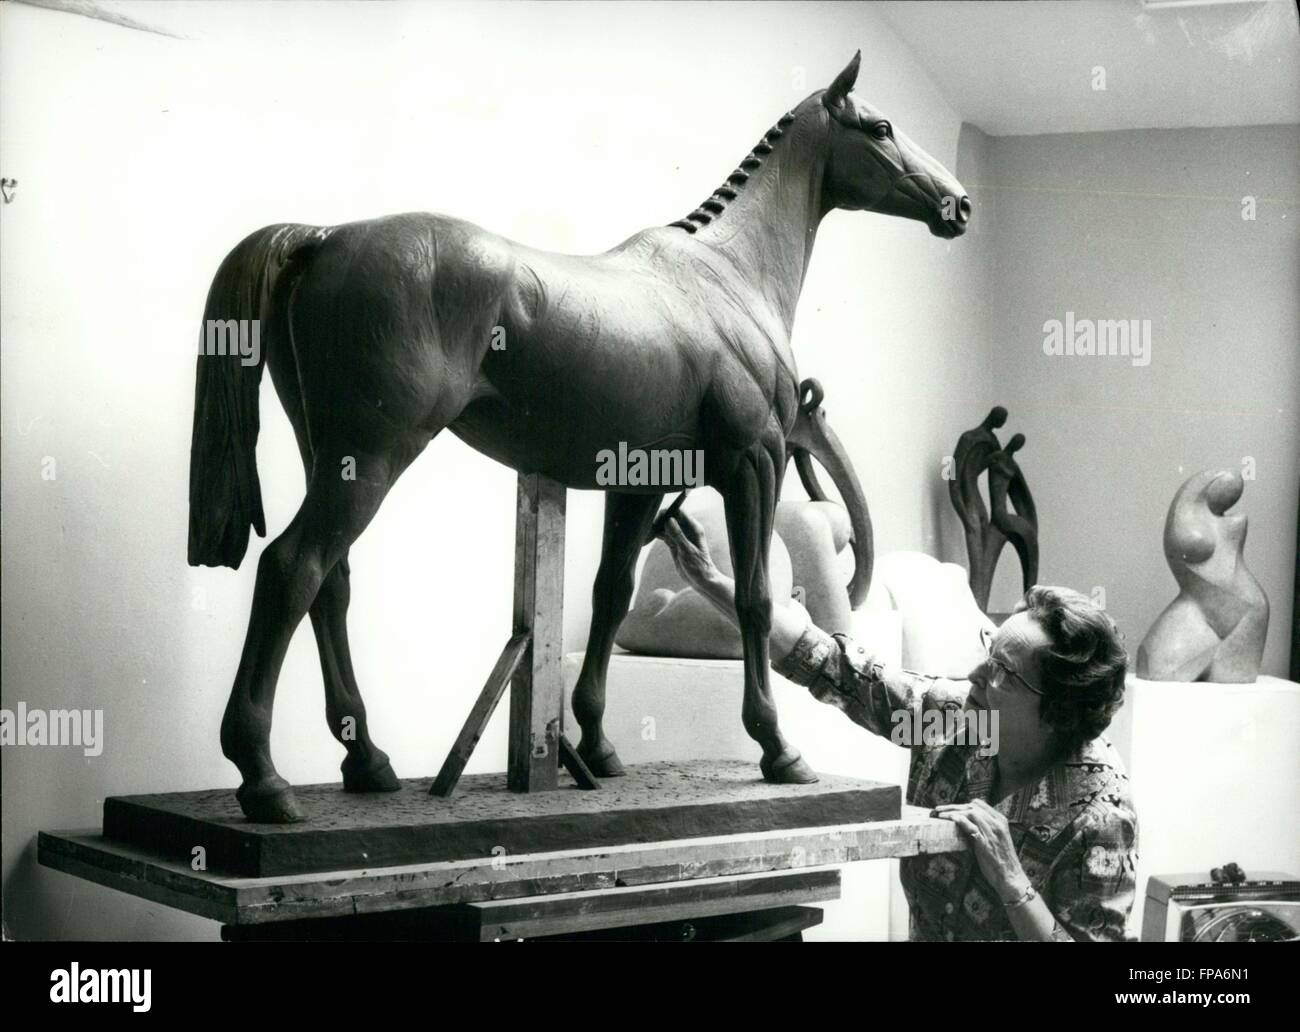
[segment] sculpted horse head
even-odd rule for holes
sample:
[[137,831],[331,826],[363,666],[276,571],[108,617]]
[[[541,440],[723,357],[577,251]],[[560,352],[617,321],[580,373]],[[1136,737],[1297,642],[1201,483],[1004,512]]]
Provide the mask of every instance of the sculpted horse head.
[[966,232],[973,208],[963,187],[946,169],[893,124],[885,114],[853,92],[861,61],[860,50],[822,95],[821,102],[829,116],[829,138],[824,191],[827,207],[874,212],[924,222],[934,235],[950,240]]

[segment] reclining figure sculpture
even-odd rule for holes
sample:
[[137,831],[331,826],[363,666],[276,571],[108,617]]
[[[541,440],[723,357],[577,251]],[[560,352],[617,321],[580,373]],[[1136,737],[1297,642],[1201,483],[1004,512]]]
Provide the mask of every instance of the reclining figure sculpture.
[[542,474],[572,488],[609,490],[588,647],[572,703],[583,734],[577,750],[596,776],[617,776],[622,765],[602,729],[605,677],[615,633],[631,599],[634,565],[661,504],[665,486],[610,489],[597,481],[598,454],[625,448],[686,449],[703,454],[704,481],[724,495],[744,647],[744,728],[762,747],[761,771],[772,782],[808,783],[817,777],[780,731],[767,673],[771,599],[765,562],[801,390],[789,337],[820,219],[838,207],[919,220],[944,240],[961,236],[971,215],[970,201],[952,176],[854,93],[860,54],[832,82],[780,118],[719,188],[681,221],[639,232],[603,255],[574,256],[536,251],[446,215],[406,214],[326,228],[288,224],[268,226],[243,240],[222,263],[207,298],[205,321],[261,320],[261,348],[256,363],[204,353],[198,363],[191,461],[189,563],[239,566],[251,529],[266,533],[255,463],[259,381],[265,364],[297,436],[309,483],[300,511],[260,556],[248,631],[221,730],[222,751],[241,771],[240,806],[250,820],[287,823],[303,816],[290,786],[275,770],[269,745],[275,685],[294,628],[309,613],[321,653],[328,722],[347,753],[341,768],[347,791],[384,791],[400,787],[386,755],[371,741],[347,646],[348,552],[397,479],[436,434],[447,428],[477,450],[521,472]]

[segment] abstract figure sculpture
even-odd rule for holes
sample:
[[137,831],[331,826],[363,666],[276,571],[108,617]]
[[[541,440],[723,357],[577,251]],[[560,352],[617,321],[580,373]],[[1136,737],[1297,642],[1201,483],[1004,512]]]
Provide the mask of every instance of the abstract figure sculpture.
[[605,254],[583,257],[539,252],[448,216],[408,214],[327,228],[280,224],[252,233],[225,259],[208,294],[206,321],[261,321],[261,356],[253,362],[212,353],[199,356],[190,481],[190,564],[239,566],[252,528],[265,533],[255,461],[259,380],[265,363],[298,439],[309,485],[301,509],[259,559],[249,630],[220,732],[223,751],[242,773],[239,803],[249,819],[285,823],[302,816],[291,789],[272,764],[269,742],[275,686],[292,632],[309,613],[322,657],[329,725],[346,750],[342,783],[353,792],[397,789],[387,756],[371,741],[347,646],[348,552],[402,472],[443,428],[517,471],[544,475],[571,488],[609,490],[588,647],[572,702],[583,734],[577,751],[597,776],[618,775],[622,765],[603,731],[605,677],[615,633],[630,603],[635,563],[667,487],[609,488],[595,480],[599,453],[620,448],[689,449],[703,453],[704,480],[724,496],[744,648],[743,726],[762,748],[761,771],[772,782],[809,783],[816,776],[779,729],[767,671],[771,600],[766,565],[773,518],[801,397],[789,336],[819,221],[837,207],[921,220],[935,235],[951,240],[966,231],[971,202],[950,174],[853,93],[859,56],[831,83],[781,118],[719,188],[683,221],[637,233]]
[[[994,431],[1006,423],[1007,409],[996,405],[981,424],[960,436],[953,457],[953,476],[948,485],[951,502],[963,525],[968,557],[970,589],[980,609],[986,611],[993,578],[1003,547],[1010,540],[1021,562],[1024,591],[1036,584],[1038,572],[1037,519],[1035,506],[1024,477],[1013,456],[1024,445],[1025,437],[1018,433],[1002,448]],[[988,470],[989,508],[985,505],[978,480]]]
[[1163,537],[1164,553],[1181,591],[1156,620],[1137,650],[1137,676],[1160,681],[1235,683],[1253,683],[1259,675],[1269,616],[1268,598],[1244,563],[1243,552],[1247,529],[1247,516],[1227,512],[1243,495],[1244,480],[1238,471],[1227,469],[1200,472],[1187,480],[1177,492],[1168,511]]
[[[1016,433],[1005,448],[989,456],[988,480],[991,520],[994,528],[1010,541],[1021,562],[1023,591],[1027,592],[1037,582],[1038,566],[1037,522],[1036,509],[1023,474],[1013,456],[1024,445],[1024,434]],[[1008,508],[1008,499],[1013,507]]]

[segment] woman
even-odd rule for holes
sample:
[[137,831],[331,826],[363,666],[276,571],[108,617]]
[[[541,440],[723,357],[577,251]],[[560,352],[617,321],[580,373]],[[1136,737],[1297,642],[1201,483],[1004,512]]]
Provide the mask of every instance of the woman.
[[[773,669],[876,734],[890,737],[903,713],[915,727],[926,712],[988,710],[997,715],[994,747],[958,736],[913,742],[906,800],[956,824],[969,844],[966,853],[921,855],[900,860],[900,874],[911,912],[912,939],[1014,939],[1056,941],[1122,940],[1134,898],[1137,827],[1126,773],[1110,742],[1101,735],[1122,702],[1127,657],[1114,623],[1086,597],[1064,588],[1032,587],[1011,617],[987,641],[988,656],[961,682],[884,667],[845,635],[828,635],[812,624],[800,607],[773,606],[770,640]],[[662,532],[683,578],[734,621],[734,582],[714,565],[698,524],[680,512],[666,522]]]

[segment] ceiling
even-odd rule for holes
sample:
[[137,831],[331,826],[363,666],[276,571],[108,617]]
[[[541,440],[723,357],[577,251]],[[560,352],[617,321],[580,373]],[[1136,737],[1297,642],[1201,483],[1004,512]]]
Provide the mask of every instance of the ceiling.
[[[961,117],[991,135],[1006,135],[1290,123],[1300,123],[1300,33],[1294,0],[1178,0],[1166,7],[1161,0],[1074,0],[1067,2],[986,2],[884,2],[874,7],[915,54]],[[1093,89],[1094,68],[1104,68],[1105,90]]]

